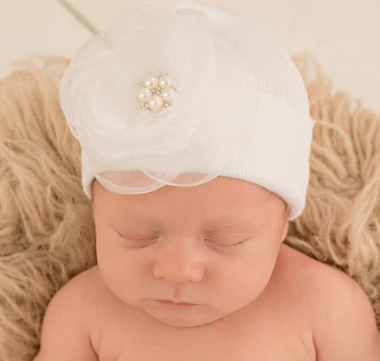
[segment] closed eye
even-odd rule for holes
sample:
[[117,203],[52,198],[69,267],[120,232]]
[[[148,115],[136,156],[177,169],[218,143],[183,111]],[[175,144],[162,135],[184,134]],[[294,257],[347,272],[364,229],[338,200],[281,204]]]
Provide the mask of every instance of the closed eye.
[[240,246],[244,244],[247,240],[244,240],[240,242],[233,244],[222,244],[208,240],[206,240],[206,241],[214,244],[221,247],[225,247],[227,248]]
[[[249,240],[247,239],[237,243],[231,244],[223,244],[206,239],[206,241],[215,245],[219,247],[226,248],[231,248],[241,246],[246,242]],[[133,242],[143,242],[154,241],[158,239],[160,237],[143,239],[138,239],[128,238],[124,236],[119,232],[118,233],[118,234],[122,239]]]
[[126,240],[135,242],[139,242],[150,241],[157,240],[158,238],[159,237],[154,238],[140,239],[138,239],[128,238],[124,236],[119,232],[117,232],[120,237]]

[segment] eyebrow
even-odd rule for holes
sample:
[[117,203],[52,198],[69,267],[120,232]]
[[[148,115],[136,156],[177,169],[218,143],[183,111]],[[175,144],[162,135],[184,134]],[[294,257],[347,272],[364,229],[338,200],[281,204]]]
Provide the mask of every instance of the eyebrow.
[[212,235],[219,234],[225,232],[232,231],[236,231],[238,232],[243,230],[241,229],[248,230],[249,223],[248,225],[248,223],[244,225],[240,222],[233,225],[223,225],[222,226],[220,222],[212,224],[212,227],[207,227],[206,234]]
[[[222,233],[230,231],[240,231],[244,229],[244,231],[248,231],[249,227],[253,227],[255,224],[255,220],[245,218],[241,219],[232,217],[230,215],[217,217],[214,221],[203,225],[205,230],[205,234],[213,235]],[[154,226],[158,227],[159,221],[146,212],[135,212],[134,215],[135,216],[143,218],[144,224],[145,222],[156,225]],[[119,222],[125,221],[125,217],[121,217],[119,213],[114,219],[114,221]]]

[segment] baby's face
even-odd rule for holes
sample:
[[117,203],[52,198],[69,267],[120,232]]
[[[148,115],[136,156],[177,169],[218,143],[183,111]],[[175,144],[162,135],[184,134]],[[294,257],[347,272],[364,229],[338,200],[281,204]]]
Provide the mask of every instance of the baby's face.
[[[93,207],[96,230],[98,266],[104,281],[115,295],[127,304],[141,309],[163,323],[179,327],[192,327],[207,324],[242,308],[255,301],[267,286],[276,262],[280,246],[288,230],[284,203],[280,198],[264,189],[251,183],[227,177],[219,177],[214,180],[199,186],[186,188],[167,186],[151,193],[138,195],[121,195],[110,192],[97,182],[93,183]],[[197,305],[180,309],[158,303],[159,299],[174,299],[178,302],[192,303]]]

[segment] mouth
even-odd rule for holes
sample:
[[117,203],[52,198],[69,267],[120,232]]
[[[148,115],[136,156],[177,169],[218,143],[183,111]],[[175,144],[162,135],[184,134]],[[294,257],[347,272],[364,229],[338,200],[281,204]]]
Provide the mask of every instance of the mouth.
[[158,302],[163,305],[172,306],[183,307],[187,307],[196,306],[196,304],[189,303],[183,302],[176,302],[169,300],[155,300]]

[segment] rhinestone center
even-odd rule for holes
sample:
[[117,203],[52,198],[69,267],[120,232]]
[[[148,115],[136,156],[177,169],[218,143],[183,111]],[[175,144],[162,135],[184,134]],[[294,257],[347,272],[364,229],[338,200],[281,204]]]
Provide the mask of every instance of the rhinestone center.
[[169,75],[165,73],[157,76],[153,75],[147,77],[145,81],[140,83],[139,100],[138,107],[144,111],[159,112],[163,111],[171,107],[175,99],[177,93],[177,89],[173,86],[173,82]]

